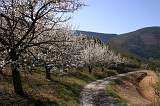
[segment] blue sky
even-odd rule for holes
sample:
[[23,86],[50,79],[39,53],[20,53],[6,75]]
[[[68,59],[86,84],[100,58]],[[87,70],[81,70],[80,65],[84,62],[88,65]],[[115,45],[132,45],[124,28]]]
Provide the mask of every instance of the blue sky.
[[88,31],[100,32],[107,33],[118,33],[116,34],[124,33],[136,30],[144,27],[155,26],[160,26],[160,0],[87,0],[86,3],[88,6],[85,7],[74,13],[73,17],[71,21],[72,23],[78,27],[78,29]]

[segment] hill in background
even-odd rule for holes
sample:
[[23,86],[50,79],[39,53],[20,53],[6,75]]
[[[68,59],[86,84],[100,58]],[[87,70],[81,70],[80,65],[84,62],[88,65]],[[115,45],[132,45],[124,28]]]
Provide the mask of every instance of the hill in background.
[[114,48],[119,51],[124,53],[125,52],[133,54],[137,56],[138,57],[146,59],[153,58],[160,58],[160,27],[146,27],[148,28],[143,28],[129,33],[123,34],[120,35],[110,39],[109,41],[109,45],[113,48]]
[[109,40],[110,39],[116,36],[117,36],[117,34],[113,34],[99,33],[95,32],[85,31],[76,30],[76,34],[78,35],[83,34],[88,36],[91,37],[99,38],[102,42],[108,42]]
[[103,42],[108,43],[110,47],[118,51],[119,52],[126,54],[131,54],[142,59],[156,58],[160,58],[160,27],[147,27],[135,31],[123,34],[118,35],[116,34],[111,34],[99,33],[95,32],[83,31],[78,30],[75,32],[79,35],[80,34],[88,35],[86,36],[98,38]]

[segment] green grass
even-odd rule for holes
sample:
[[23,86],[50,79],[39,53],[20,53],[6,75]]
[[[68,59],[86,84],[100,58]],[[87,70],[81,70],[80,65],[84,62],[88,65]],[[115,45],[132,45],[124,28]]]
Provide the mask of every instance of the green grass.
[[[35,106],[78,106],[79,104],[79,98],[81,90],[85,85],[91,82],[96,80],[96,76],[94,74],[90,74],[86,71],[71,71],[65,76],[63,76],[52,74],[51,78],[53,79],[50,81],[45,79],[45,74],[43,71],[39,71],[37,70],[31,74],[28,73],[26,76],[22,70],[21,75],[21,77],[23,85],[24,90],[29,94],[29,100],[31,100]],[[17,96],[13,94],[13,89],[12,80],[10,74],[12,73],[7,73],[8,75],[3,77],[6,79],[0,82],[1,86],[0,88],[0,92],[2,92],[5,90],[6,93],[12,95],[14,99]],[[5,102],[10,102],[9,96],[5,95],[8,100],[8,101]],[[13,101],[16,106],[17,99],[13,100]],[[0,101],[2,104],[1,100],[3,100],[3,97],[0,96]],[[26,99],[25,96],[24,98],[20,98],[22,99]],[[9,87],[8,85],[9,83]]]
[[[30,73],[26,70],[21,70],[21,76],[23,87],[25,91],[29,96],[30,99],[28,100],[30,101],[36,106],[78,106],[80,101],[79,100],[80,93],[83,87],[87,84],[96,80],[100,78],[100,79],[106,77],[110,71],[103,73],[100,71],[93,71],[93,73],[91,75],[85,68],[80,70],[75,70],[73,69],[69,70],[67,75],[63,76],[60,75],[60,73],[56,73],[55,75],[55,71],[51,76],[52,80],[50,81],[45,79],[45,71],[42,70],[45,70],[41,68],[37,68],[34,72]],[[2,83],[1,85],[3,86],[1,90],[1,86],[0,88],[0,93],[3,90],[6,90],[6,92],[12,95],[16,98],[17,97],[12,94],[13,92],[13,86],[12,82],[11,73],[8,68],[4,71],[7,72],[7,76],[3,76],[6,78]],[[115,74],[112,69],[111,75],[113,73]],[[26,99],[25,96],[24,98],[20,98],[22,99]],[[16,99],[14,103],[16,103],[17,100]],[[0,98],[0,103],[1,101],[1,96]],[[11,101],[7,101],[5,102],[9,102]]]
[[119,102],[121,106],[131,106],[127,103],[128,102],[122,99],[117,95],[113,89],[113,84],[115,83],[112,82],[110,83],[106,86],[106,92],[117,101]]
[[93,81],[97,79],[92,75],[87,74],[89,73],[79,72],[77,72],[72,75],[73,76],[66,77],[59,82],[59,86],[57,92],[59,100],[58,99],[57,104],[59,104],[59,106],[78,106],[79,104],[79,98],[81,89],[88,83]]

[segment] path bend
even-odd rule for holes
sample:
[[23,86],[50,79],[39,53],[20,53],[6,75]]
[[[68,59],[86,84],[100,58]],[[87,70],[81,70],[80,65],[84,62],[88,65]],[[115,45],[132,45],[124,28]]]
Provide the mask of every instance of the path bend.
[[121,77],[132,74],[142,72],[146,72],[146,70],[143,70],[139,71],[130,72],[123,74],[119,74],[115,76],[105,78],[101,80],[93,81],[95,82],[90,83],[83,88],[80,95],[80,106],[120,106],[120,103],[117,101],[106,92],[106,85],[110,83],[110,81],[111,81],[120,77]]

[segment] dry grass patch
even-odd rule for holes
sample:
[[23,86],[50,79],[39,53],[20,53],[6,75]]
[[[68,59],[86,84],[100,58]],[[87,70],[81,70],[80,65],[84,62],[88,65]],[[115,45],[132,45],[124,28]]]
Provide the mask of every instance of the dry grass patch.
[[[24,71],[21,71],[21,78],[23,83],[23,87],[27,95],[26,97],[20,97],[13,92],[13,87],[12,82],[11,75],[10,71],[6,71],[6,69],[3,74],[3,80],[0,80],[0,101],[1,104],[5,105],[5,103],[13,104],[17,105],[19,100],[19,105],[22,106],[25,104],[29,105],[34,104],[38,106],[44,105],[49,106],[78,106],[79,104],[79,98],[80,92],[83,86],[92,81],[96,80],[95,76],[86,72],[76,71],[70,72],[65,76],[56,75],[52,74],[52,80],[50,81],[45,79],[45,73],[41,71],[36,71],[31,74]],[[5,98],[5,102],[2,102],[1,101],[4,101]],[[12,98],[12,100],[9,99]]]

